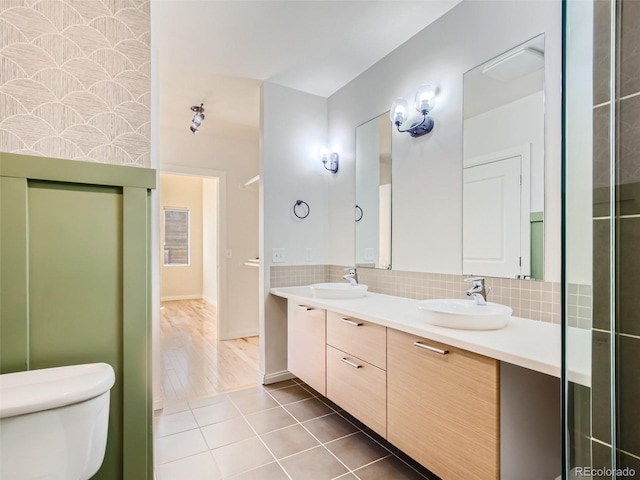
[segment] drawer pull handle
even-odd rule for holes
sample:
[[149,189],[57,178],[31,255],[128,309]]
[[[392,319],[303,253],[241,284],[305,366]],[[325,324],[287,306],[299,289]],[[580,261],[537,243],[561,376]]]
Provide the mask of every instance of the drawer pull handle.
[[347,364],[355,368],[361,368],[362,366],[350,361],[346,358],[341,358],[341,362],[342,361]]
[[358,322],[344,318],[341,319],[341,320],[346,323],[350,325],[358,327],[364,325],[360,322]]
[[310,307],[305,305],[298,305],[298,307],[299,307],[306,310],[307,311],[315,310],[315,308],[314,307]]
[[445,355],[449,353],[449,351],[448,350],[444,350],[424,344],[418,341],[417,341],[413,343],[415,344],[413,345],[433,352],[443,355]]

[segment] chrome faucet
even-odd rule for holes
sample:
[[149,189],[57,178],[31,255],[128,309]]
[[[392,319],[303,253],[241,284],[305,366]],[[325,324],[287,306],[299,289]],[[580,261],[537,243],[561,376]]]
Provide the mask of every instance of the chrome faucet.
[[485,287],[485,279],[482,277],[473,277],[464,279],[465,282],[472,282],[473,286],[465,292],[467,296],[472,296],[476,305],[486,305],[486,301],[487,295],[491,289],[489,287],[488,291]]
[[343,279],[347,280],[352,286],[358,285],[358,275],[355,267],[351,267],[353,268],[348,268],[344,270],[348,272],[348,273],[343,276]]

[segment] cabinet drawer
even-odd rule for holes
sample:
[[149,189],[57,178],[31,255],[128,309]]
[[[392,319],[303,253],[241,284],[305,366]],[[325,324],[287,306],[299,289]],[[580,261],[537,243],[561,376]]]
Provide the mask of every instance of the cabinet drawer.
[[496,360],[426,339],[389,329],[388,334],[388,440],[442,478],[449,480],[499,480],[499,454],[500,450],[499,431],[499,364]]
[[352,415],[385,438],[387,433],[386,426],[386,372],[370,364],[327,345],[327,397],[343,408]]
[[381,369],[386,370],[387,351],[386,350],[386,327],[378,325],[355,318],[338,314],[330,311],[327,314],[327,344],[357,357]]

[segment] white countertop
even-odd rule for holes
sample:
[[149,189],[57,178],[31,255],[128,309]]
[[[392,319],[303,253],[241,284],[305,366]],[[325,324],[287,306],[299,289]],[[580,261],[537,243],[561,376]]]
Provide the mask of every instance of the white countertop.
[[[511,317],[506,327],[502,329],[485,331],[451,329],[428,324],[421,318],[417,305],[417,300],[369,292],[364,297],[356,299],[332,299],[316,298],[308,286],[272,288],[269,293],[308,305],[333,311],[340,314],[357,318],[450,345],[559,378],[561,374],[561,332],[560,325],[515,317]],[[585,385],[588,378],[590,385],[590,356],[583,355],[579,362],[569,362],[575,372],[570,372],[569,380]],[[584,365],[585,360],[589,360],[589,365]],[[586,336],[579,336],[586,341]],[[578,352],[585,351],[581,347]]]

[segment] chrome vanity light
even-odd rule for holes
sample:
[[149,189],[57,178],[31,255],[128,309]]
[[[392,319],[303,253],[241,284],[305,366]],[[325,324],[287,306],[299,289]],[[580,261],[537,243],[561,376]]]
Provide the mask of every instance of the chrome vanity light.
[[339,166],[339,154],[336,152],[329,152],[329,147],[325,146],[320,147],[318,155],[324,166],[324,168],[334,174],[338,172]]
[[410,128],[404,130],[399,127],[409,119],[409,111],[408,102],[402,97],[397,98],[393,103],[390,110],[390,118],[393,124],[396,125],[398,132],[402,133],[407,132],[413,137],[419,137],[428,133],[434,128],[434,120],[428,115],[435,105],[435,95],[436,91],[434,87],[427,84],[423,84],[419,88],[415,96],[415,108],[424,118],[412,124]]

